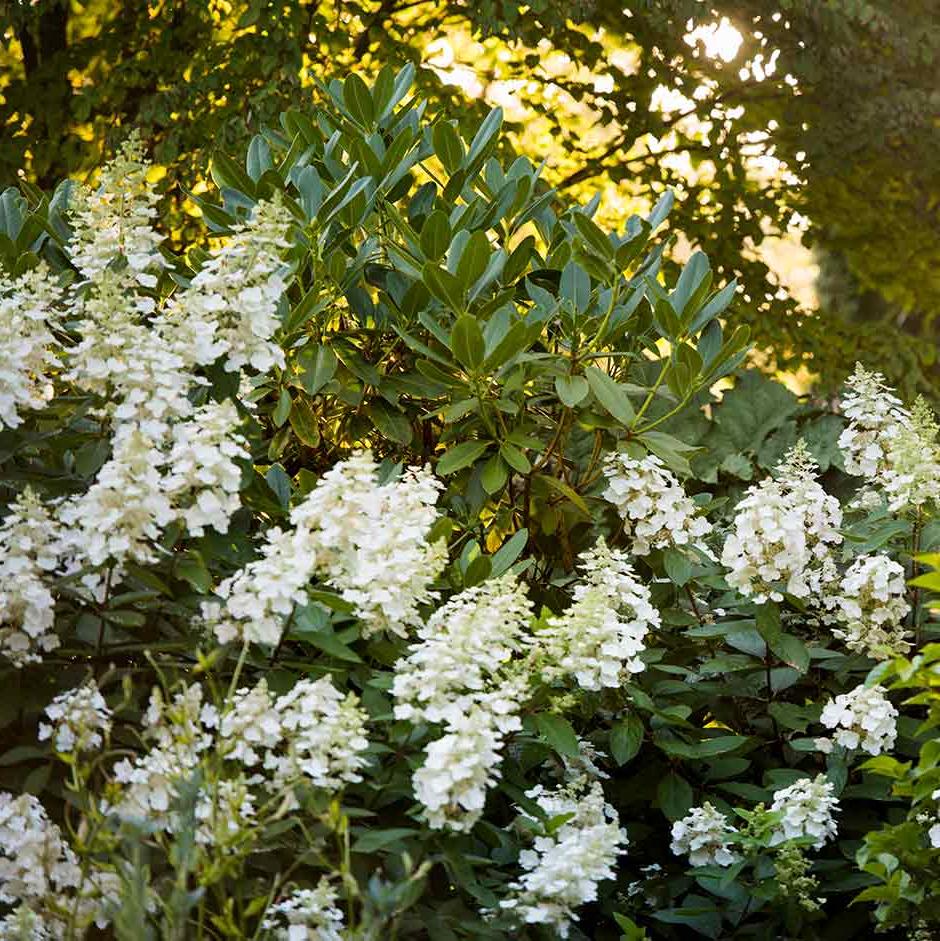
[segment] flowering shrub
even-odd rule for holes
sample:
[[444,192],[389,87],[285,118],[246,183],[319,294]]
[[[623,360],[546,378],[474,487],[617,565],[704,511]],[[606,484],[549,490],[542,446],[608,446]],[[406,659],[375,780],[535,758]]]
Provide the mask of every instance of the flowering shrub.
[[923,700],[902,701],[901,684],[930,676],[935,626],[904,566],[936,544],[937,427],[923,402],[907,409],[873,372],[851,376],[840,417],[751,372],[738,372],[748,338],[733,326],[734,283],[714,290],[707,259],[695,253],[674,279],[652,239],[672,201],[608,234],[591,222],[592,207],[563,206],[526,161],[498,162],[498,111],[467,141],[409,97],[411,70],[331,84],[332,105],[314,117],[296,111],[251,144],[244,168],[221,155],[212,166],[222,205],[193,197],[211,231],[206,244],[175,255],[161,236],[144,148],[132,137],[93,185],[32,204],[7,191],[3,221],[19,259],[0,284],[2,518],[0,522],[0,718],[9,744],[0,758],[0,938],[371,938],[860,937],[877,921],[921,928],[936,921],[931,875],[940,847],[931,727],[920,725]]

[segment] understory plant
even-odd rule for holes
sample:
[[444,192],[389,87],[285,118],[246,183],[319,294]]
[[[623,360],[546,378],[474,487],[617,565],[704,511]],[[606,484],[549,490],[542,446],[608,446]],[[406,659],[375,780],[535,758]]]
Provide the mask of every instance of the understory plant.
[[145,144],[132,135],[92,186],[0,195],[6,269],[0,282],[0,726],[0,938],[181,939],[854,938],[878,925],[930,932],[938,920],[931,873],[938,866],[932,700],[902,692],[934,675],[936,625],[922,599],[921,557],[939,542],[940,444],[928,404],[900,402],[876,371],[859,365],[837,407],[798,396],[744,365],[748,332],[735,326],[736,283],[717,284],[701,252],[679,268],[662,260],[671,195],[611,233],[591,221],[596,205],[566,206],[525,159],[501,160],[498,110],[468,140],[411,96],[412,68],[329,83],[327,109],[290,112],[254,139],[243,163],[218,155],[211,167],[219,197],[189,196],[207,226],[205,241],[178,256],[166,250]]

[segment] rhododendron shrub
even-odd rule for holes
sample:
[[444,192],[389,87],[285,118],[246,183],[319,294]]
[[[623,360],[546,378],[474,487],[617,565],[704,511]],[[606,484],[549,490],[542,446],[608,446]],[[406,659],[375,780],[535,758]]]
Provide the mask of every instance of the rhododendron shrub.
[[592,222],[593,206],[566,206],[527,161],[500,162],[498,110],[468,139],[409,97],[413,69],[332,83],[320,112],[292,111],[254,140],[243,164],[219,154],[211,167],[218,194],[191,198],[205,221],[205,240],[180,252],[162,228],[146,143],[133,134],[87,185],[63,184],[50,199],[4,192],[0,220],[18,261],[0,277],[0,845],[0,938],[380,939],[858,937],[878,922],[928,930],[935,909],[892,897],[890,862],[876,847],[904,842],[925,873],[940,862],[939,779],[920,700],[900,688],[928,668],[935,631],[917,555],[937,545],[937,425],[926,403],[903,404],[873,368],[859,367],[834,410],[742,368],[748,336],[734,325],[736,294],[697,252],[680,269],[664,263],[658,238],[673,197],[609,233]]

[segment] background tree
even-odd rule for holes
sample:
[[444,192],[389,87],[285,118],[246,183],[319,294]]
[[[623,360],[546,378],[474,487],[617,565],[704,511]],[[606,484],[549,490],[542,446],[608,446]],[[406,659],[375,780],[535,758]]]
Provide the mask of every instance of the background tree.
[[[63,176],[88,174],[132,126],[140,127],[166,173],[165,187],[182,231],[195,208],[186,192],[201,190],[203,169],[214,151],[233,153],[288,105],[323,96],[315,81],[354,66],[371,75],[385,62],[431,62],[417,72],[417,88],[439,115],[473,127],[494,100],[508,105],[505,147],[546,162],[544,178],[567,196],[586,203],[597,189],[604,191],[608,224],[651,206],[667,186],[678,192],[672,227],[685,235],[671,256],[681,261],[693,246],[707,251],[719,275],[739,278],[747,318],[773,366],[809,365],[826,388],[838,384],[857,357],[877,363],[907,388],[928,386],[935,352],[930,336],[940,285],[931,257],[937,233],[936,100],[933,63],[940,43],[927,0],[876,3],[742,0],[704,4],[687,0],[582,3],[430,2],[173,2],[129,6],[106,0],[84,3],[42,0],[34,5],[4,3],[7,76],[1,103],[0,185],[16,184],[20,172],[46,190]],[[760,247],[786,234],[793,220],[807,220],[804,241],[815,247],[824,272],[821,316],[808,318],[768,266]]]

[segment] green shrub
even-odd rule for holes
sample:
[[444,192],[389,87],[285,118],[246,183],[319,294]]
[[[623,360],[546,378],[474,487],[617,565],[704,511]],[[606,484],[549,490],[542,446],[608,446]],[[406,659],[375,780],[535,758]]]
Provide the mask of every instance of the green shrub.
[[[428,123],[407,70],[330,84],[333,107],[311,116],[295,111],[251,144],[244,166],[219,156],[212,166],[222,205],[195,196],[212,236],[179,258],[163,251],[141,143],[132,137],[90,191],[63,184],[50,201],[0,196],[8,273],[0,288],[0,459],[6,508],[0,527],[0,718],[10,747],[0,757],[0,893],[6,936],[184,938],[855,937],[884,912],[866,905],[882,875],[860,849],[907,811],[884,774],[924,744],[915,703],[899,713],[870,670],[934,636],[898,559],[936,544],[937,428],[921,403],[909,411],[872,374],[857,370],[838,416],[752,371],[740,373],[748,337],[733,325],[734,285],[714,286],[706,257],[693,253],[675,284],[663,284],[654,234],[672,201],[608,234],[590,221],[594,207],[563,206],[525,159],[505,168],[493,157],[501,116],[495,111],[468,141],[446,122]],[[934,916],[915,904],[892,919],[919,926]],[[936,854],[919,830],[918,853]]]

